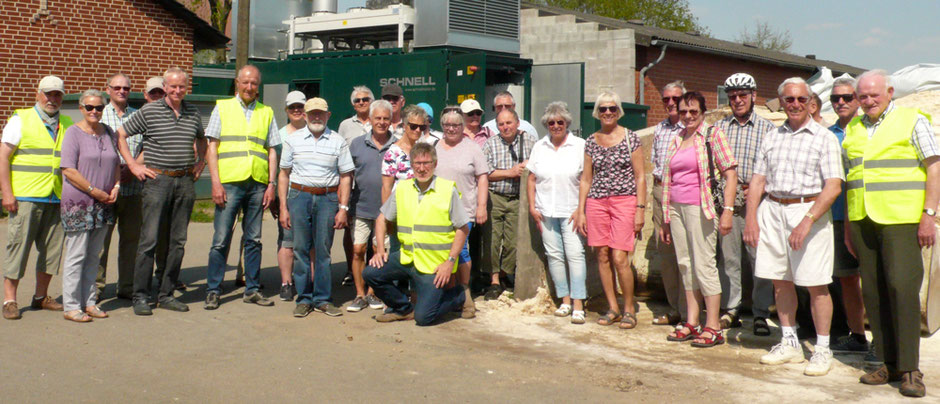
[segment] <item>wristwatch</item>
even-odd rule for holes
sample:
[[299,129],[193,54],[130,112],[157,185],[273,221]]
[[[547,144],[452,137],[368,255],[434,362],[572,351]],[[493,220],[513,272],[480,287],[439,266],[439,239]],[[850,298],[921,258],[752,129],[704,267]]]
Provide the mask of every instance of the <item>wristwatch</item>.
[[338,206],[339,208],[344,210],[348,212],[349,210],[350,209],[348,205],[340,204]]
[[925,213],[929,216],[934,216],[938,213],[934,209],[926,208],[922,210]]
[[456,257],[450,256],[448,256],[447,261],[451,262],[455,262],[457,261]]
[[734,206],[723,206],[723,209],[726,210],[731,210],[729,211],[734,212]]

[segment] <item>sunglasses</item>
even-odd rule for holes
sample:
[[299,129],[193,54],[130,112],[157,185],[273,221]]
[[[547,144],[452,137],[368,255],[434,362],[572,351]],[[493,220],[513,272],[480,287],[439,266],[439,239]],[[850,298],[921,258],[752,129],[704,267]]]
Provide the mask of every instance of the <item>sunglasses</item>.
[[495,105],[493,108],[494,111],[499,111],[503,109],[510,109],[514,108],[514,104],[505,104],[503,105]]
[[[371,98],[367,97],[362,97],[364,98],[357,98],[353,99],[353,103],[355,104],[362,103],[367,103],[371,101]],[[397,98],[396,96],[396,100],[397,102]]]
[[687,115],[687,114],[693,117],[699,116],[700,112],[699,110],[680,109],[679,111],[679,115]]
[[147,93],[153,96],[160,96],[165,95],[165,91],[161,89],[154,89],[150,91]]
[[484,111],[478,110],[473,110],[475,111],[471,111],[465,115],[469,116],[482,116],[483,112]]
[[444,114],[453,113],[451,112],[461,113],[459,107],[447,107],[442,110],[442,115]]
[[598,113],[616,112],[620,109],[616,106],[602,106],[598,107]]
[[788,97],[783,97],[783,99],[787,104],[791,104],[795,102],[795,101],[799,103],[800,104],[805,104],[809,101],[809,97],[796,97],[790,96]]
[[839,102],[840,98],[843,102],[848,103],[854,100],[855,98],[855,94],[832,94],[829,98],[831,103],[836,104]]
[[416,130],[424,131],[426,128],[427,130],[428,125],[424,124],[425,125],[420,124],[408,123],[409,126],[412,131],[418,131]]
[[82,106],[86,111],[90,112],[94,110],[101,112],[105,109],[105,105],[101,104],[102,105],[92,105],[86,104]]
[[562,126],[566,124],[565,121],[561,120],[550,120],[552,121],[547,121],[547,125],[550,127],[555,126]]
[[296,104],[292,104],[287,107],[290,110],[303,110],[304,106],[304,104],[298,103],[294,103]]
[[727,94],[729,101],[735,101],[739,99],[746,99],[752,94],[748,93],[743,93],[739,94]]
[[681,97],[679,96],[673,96],[669,97],[662,97],[662,102],[664,103],[668,103],[671,99],[674,103],[678,104]]
[[398,101],[400,97],[399,96],[389,95],[384,95],[386,96],[382,96],[382,99],[393,103]]
[[116,91],[118,90],[122,90],[130,93],[131,87],[127,86],[109,86],[111,89]]

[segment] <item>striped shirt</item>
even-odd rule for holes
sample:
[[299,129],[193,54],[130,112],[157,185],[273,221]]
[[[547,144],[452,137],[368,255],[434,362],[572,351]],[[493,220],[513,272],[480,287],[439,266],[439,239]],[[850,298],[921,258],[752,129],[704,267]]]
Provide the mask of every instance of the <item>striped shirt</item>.
[[[221,132],[222,124],[218,106],[217,104],[211,113],[209,122],[206,128],[205,133],[206,137],[214,139],[221,139]],[[271,148],[280,145],[281,141],[276,121],[276,118],[272,117],[268,132],[266,139],[265,148]],[[243,110],[245,117],[246,125],[250,122],[252,115],[258,102],[253,101],[246,106],[240,96],[236,97]]]
[[754,170],[754,174],[766,176],[765,192],[779,198],[790,198],[814,196],[822,191],[826,179],[836,178],[845,180],[841,156],[841,149],[837,137],[829,130],[810,118],[809,123],[795,130],[790,127],[788,123],[765,135]]
[[[519,130],[511,143],[507,143],[502,136],[494,136],[488,139],[484,145],[483,151],[491,172],[495,170],[507,170],[520,163],[527,160],[531,156],[531,152],[537,138],[527,132]],[[518,196],[520,191],[520,178],[508,178],[501,180],[489,182],[489,190],[501,195]]]
[[339,184],[341,174],[352,172],[355,168],[347,142],[337,133],[328,128],[317,138],[305,127],[296,131],[286,138],[282,144],[282,151],[280,163],[280,169],[291,169],[289,178],[291,183],[314,187],[331,187]]
[[715,126],[721,129],[730,145],[734,156],[738,163],[737,172],[739,184],[746,184],[750,182],[761,146],[762,140],[766,134],[776,129],[775,125],[767,119],[763,118],[752,112],[746,122],[742,125],[733,115],[716,122]]
[[681,122],[671,123],[668,117],[655,126],[654,132],[654,138],[652,147],[653,175],[656,179],[662,180],[663,176],[663,169],[666,159],[666,154],[669,147],[676,135],[680,133],[684,127]]
[[167,104],[165,99],[146,104],[126,121],[123,127],[128,136],[143,134],[143,148],[145,165],[161,169],[180,169],[193,166],[195,162],[194,141],[198,139],[203,139],[205,135],[198,109],[185,101],[182,102],[179,118],[175,114],[173,109]]
[[[720,128],[713,126],[707,129],[703,123],[698,129],[693,140],[693,147],[695,147],[698,166],[698,171],[701,206],[707,220],[713,220],[717,215],[708,175],[709,163],[707,153],[706,140],[711,146],[713,164],[716,172],[711,174],[716,178],[721,178],[721,173],[728,169],[736,167],[738,163],[734,158],[727,140]],[[662,208],[665,222],[670,223],[670,194],[672,178],[670,163],[678,151],[682,141],[683,128],[678,135],[674,136],[668,147],[664,163]]]
[[[108,103],[102,113],[101,122],[112,128],[115,132],[124,125],[124,124],[138,109],[126,105],[124,116],[119,116],[113,104]],[[133,178],[127,182],[122,183],[119,193],[120,196],[130,196],[137,195],[143,190],[143,183],[135,178]],[[132,156],[138,156],[141,148],[142,135],[136,135],[127,137],[127,142]],[[123,158],[119,153],[121,164],[126,164]]]

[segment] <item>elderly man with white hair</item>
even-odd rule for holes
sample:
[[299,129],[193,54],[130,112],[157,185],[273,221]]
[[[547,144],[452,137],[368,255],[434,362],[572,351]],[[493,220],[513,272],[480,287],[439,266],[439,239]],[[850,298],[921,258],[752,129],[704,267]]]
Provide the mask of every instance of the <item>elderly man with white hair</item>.
[[891,100],[894,91],[884,70],[874,70],[859,75],[856,91],[864,115],[855,118],[848,124],[843,144],[845,161],[848,167],[846,208],[850,227],[850,249],[856,252],[863,286],[863,297],[871,328],[876,356],[884,365],[860,378],[861,383],[872,385],[901,381],[900,394],[912,397],[922,397],[927,393],[919,366],[920,304],[919,293],[923,279],[923,269],[920,248],[934,245],[936,235],[935,218],[940,198],[940,186],[938,182],[940,151],[927,115],[920,110],[896,106]]
[[[813,318],[817,333],[815,350],[803,373],[812,377],[828,374],[832,364],[832,353],[829,347],[829,334],[832,312],[832,304],[827,285],[832,282],[833,240],[830,207],[838,195],[844,178],[838,140],[830,131],[812,119],[808,107],[811,100],[811,91],[807,83],[798,76],[784,81],[778,88],[778,94],[787,114],[787,121],[774,131],[769,132],[761,143],[749,188],[744,241],[756,249],[755,277],[773,280],[777,308],[783,332],[783,340],[759,360],[764,364],[802,363],[805,358],[796,333],[797,294],[794,285],[806,287],[810,293]],[[760,201],[766,191],[767,198]]]

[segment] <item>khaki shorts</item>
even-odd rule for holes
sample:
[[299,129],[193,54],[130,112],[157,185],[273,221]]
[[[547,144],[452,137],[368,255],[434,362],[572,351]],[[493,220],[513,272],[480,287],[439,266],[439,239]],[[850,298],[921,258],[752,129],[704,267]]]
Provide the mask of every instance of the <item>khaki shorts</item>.
[[353,225],[354,229],[353,238],[353,245],[360,245],[367,244],[372,236],[374,231],[375,221],[374,219],[370,219],[355,217]]
[[10,214],[8,222],[8,239],[6,249],[7,256],[3,268],[3,276],[10,279],[20,279],[24,277],[31,246],[35,244],[38,253],[35,271],[55,275],[59,273],[61,255],[63,246],[64,236],[59,210],[60,205],[56,203],[41,203],[22,201],[18,201],[18,211]]
[[800,250],[793,250],[789,245],[788,239],[792,231],[802,220],[814,202],[798,203],[785,205],[767,198],[759,205],[757,218],[760,228],[759,241],[756,253],[755,276],[764,279],[792,281],[795,285],[805,287],[827,285],[832,282],[833,268],[833,231],[830,212],[826,211],[811,227]]

